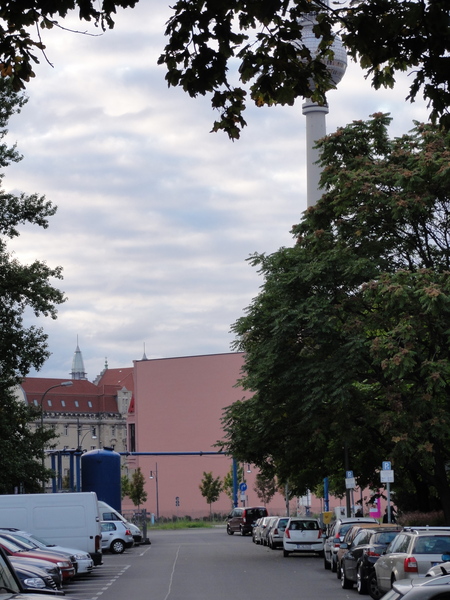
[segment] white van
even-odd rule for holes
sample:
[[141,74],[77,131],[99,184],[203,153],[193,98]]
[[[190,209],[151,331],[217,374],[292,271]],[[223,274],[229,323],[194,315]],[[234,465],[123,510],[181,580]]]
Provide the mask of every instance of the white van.
[[134,524],[128,521],[117,511],[109,505],[99,499],[98,503],[101,519],[101,521],[122,521],[130,530],[133,536],[134,542],[138,544],[142,542],[142,533],[140,529]]
[[99,510],[96,493],[92,492],[79,492],[73,493],[0,495],[0,527],[15,528],[26,531],[44,539],[50,543],[82,550],[90,554],[96,566],[102,563],[101,536],[101,530]]

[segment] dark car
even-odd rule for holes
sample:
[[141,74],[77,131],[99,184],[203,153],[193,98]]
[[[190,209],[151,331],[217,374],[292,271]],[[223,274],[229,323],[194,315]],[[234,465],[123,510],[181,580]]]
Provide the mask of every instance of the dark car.
[[34,569],[38,568],[45,572],[49,576],[51,577],[54,582],[56,589],[61,590],[62,588],[62,576],[60,571],[58,567],[53,563],[43,560],[34,558],[30,558],[21,556],[10,556],[10,561],[14,566],[17,564],[25,568],[25,569],[30,568]]
[[371,529],[361,529],[350,543],[343,542],[340,549],[345,551],[340,561],[341,575],[341,584],[344,589],[349,589],[356,583],[358,594],[366,594],[368,590],[368,582],[369,578],[374,571],[374,567],[375,563],[391,542],[401,530],[401,526],[390,526],[382,526]]
[[242,535],[246,535],[251,534],[254,523],[260,518],[267,517],[269,513],[265,507],[247,507],[245,508],[234,508],[228,516],[226,529],[228,534],[231,535],[238,531]]
[[331,569],[335,574],[337,571],[337,552],[343,540],[345,534],[349,528],[353,525],[361,523],[378,524],[376,519],[368,517],[351,517],[347,518],[339,518],[328,526],[328,530],[324,540],[324,569]]
[[51,576],[45,571],[37,567],[34,567],[30,565],[25,566],[19,561],[12,559],[10,562],[23,587],[33,589],[45,591],[46,594],[61,595],[65,595],[63,591],[58,590],[55,582]]
[[[16,573],[7,556],[0,547],[0,579],[2,591],[2,594],[10,600],[43,600],[43,594],[46,594],[46,590],[38,590],[34,588],[25,587]],[[52,594],[52,593],[49,589],[49,593]]]

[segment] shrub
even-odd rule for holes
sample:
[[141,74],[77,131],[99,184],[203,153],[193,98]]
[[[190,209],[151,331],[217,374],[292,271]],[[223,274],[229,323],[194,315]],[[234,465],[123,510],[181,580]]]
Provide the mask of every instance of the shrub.
[[411,512],[403,513],[397,516],[397,523],[403,526],[441,526],[446,525],[443,511],[436,511],[425,513],[417,511]]

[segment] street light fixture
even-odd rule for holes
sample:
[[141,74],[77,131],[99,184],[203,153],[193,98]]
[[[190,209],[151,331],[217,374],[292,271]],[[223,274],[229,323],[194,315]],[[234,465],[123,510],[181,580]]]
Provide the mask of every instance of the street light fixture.
[[156,518],[158,522],[159,520],[159,499],[158,478],[158,467],[157,462],[155,465],[156,467],[154,472],[150,471],[149,479],[155,479],[156,489]]
[[82,427],[79,426],[77,431],[78,437],[77,449],[78,451],[82,451],[82,443],[85,437],[90,433],[92,434],[91,439],[97,440],[97,435],[93,434],[92,433],[92,429],[88,430],[80,439],[80,432],[82,431]]
[[[46,396],[49,391],[58,387],[67,387],[73,385],[73,381],[66,381],[49,387],[44,393],[41,399],[40,404],[41,416],[40,414],[41,428],[41,433],[43,433],[44,427],[44,412],[43,403]],[[42,469],[44,472],[45,466],[45,443],[43,440],[42,445]],[[43,474],[42,487],[42,492],[46,493],[45,492],[45,479]]]

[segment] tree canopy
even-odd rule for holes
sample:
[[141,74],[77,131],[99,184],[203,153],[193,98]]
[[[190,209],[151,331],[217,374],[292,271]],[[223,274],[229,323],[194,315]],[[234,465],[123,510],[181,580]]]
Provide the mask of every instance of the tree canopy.
[[[35,459],[42,457],[43,448],[54,436],[53,430],[43,430],[31,431],[27,425],[38,417],[39,411],[16,401],[13,391],[32,368],[39,370],[49,355],[46,341],[47,337],[42,328],[34,325],[26,326],[24,322],[25,315],[46,316],[56,319],[56,307],[64,301],[64,294],[52,285],[51,279],[62,279],[60,267],[52,268],[42,261],[36,260],[29,264],[21,264],[7,248],[7,241],[20,235],[20,226],[37,225],[45,229],[48,225],[48,219],[57,210],[44,196],[9,193],[0,188],[0,421],[1,425],[0,446],[0,493],[13,493],[15,488],[21,487],[27,491],[38,491],[41,480],[48,478],[49,472],[43,473],[41,463]],[[15,146],[9,147],[4,141],[7,131],[6,127],[11,116],[20,110],[26,100],[14,92],[8,80],[0,78],[0,169],[22,159]],[[5,175],[0,172],[0,185]]]
[[[213,131],[225,130],[231,138],[238,138],[241,130],[246,124],[243,114],[249,97],[257,106],[279,104],[292,105],[298,97],[311,97],[320,103],[325,103],[325,93],[334,86],[322,62],[333,60],[334,54],[331,46],[337,30],[350,56],[361,65],[375,88],[394,86],[398,72],[410,71],[411,83],[407,98],[413,102],[420,90],[430,104],[432,119],[440,119],[446,126],[450,126],[448,77],[450,61],[450,4],[445,0],[353,0],[341,3],[322,0],[267,0],[256,2],[252,0],[178,0],[173,7],[174,13],[167,25],[168,42],[158,62],[167,66],[166,80],[170,86],[181,86],[190,96],[211,95],[211,105],[220,112],[220,117],[214,124]],[[314,32],[320,41],[317,53],[311,53],[302,39],[304,19],[318,12]]]
[[92,0],[12,0],[1,3],[0,12],[0,72],[3,77],[10,77],[16,90],[23,88],[25,83],[35,76],[32,65],[39,63],[39,57],[45,56],[45,45],[42,32],[55,26],[62,27],[58,19],[63,19],[72,11],[77,10],[80,20],[92,22],[103,31],[114,26],[113,16],[118,8],[134,7],[138,0],[103,0],[99,2]]
[[251,260],[265,279],[261,291],[232,329],[237,336],[236,348],[245,352],[245,372],[241,384],[255,395],[226,408],[223,419],[225,435],[224,446],[236,459],[251,462],[269,476],[276,474],[280,482],[289,481],[289,488],[300,496],[329,476],[333,490],[344,486],[345,454],[360,486],[380,487],[379,471],[382,460],[391,460],[396,473],[396,481],[423,510],[441,504],[450,519],[450,489],[446,466],[450,460],[449,384],[450,366],[450,250],[449,209],[450,187],[450,135],[431,125],[417,124],[410,133],[390,141],[387,132],[390,117],[379,113],[366,122],[354,122],[321,141],[324,195],[317,205],[309,209],[294,230],[297,244],[268,255],[254,255]]

